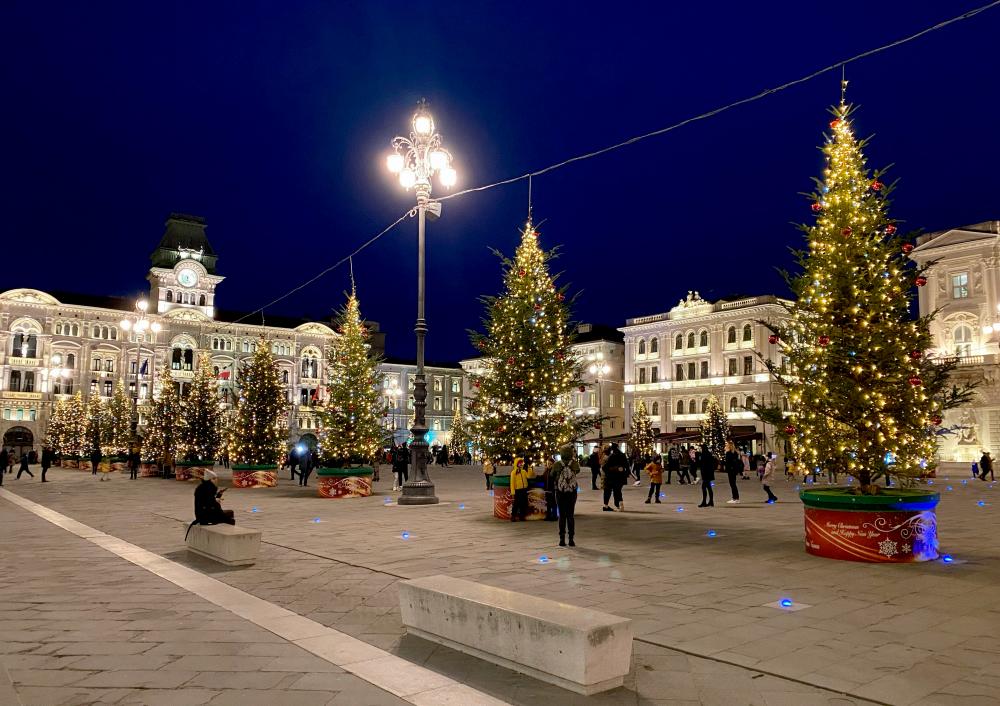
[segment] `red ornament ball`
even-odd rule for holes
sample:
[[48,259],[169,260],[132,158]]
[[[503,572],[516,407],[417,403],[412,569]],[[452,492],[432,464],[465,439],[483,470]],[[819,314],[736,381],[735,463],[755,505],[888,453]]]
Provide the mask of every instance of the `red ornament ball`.
[[501,426],[498,428],[498,432],[503,433],[506,431],[506,427],[505,426]]
[[844,237],[848,237],[852,235],[853,231],[851,227],[847,227],[841,230],[841,232]]
[[922,385],[922,379],[918,376],[911,376],[908,381],[914,387]]
[[885,229],[886,233],[890,235],[894,234],[896,232],[897,228],[894,224],[888,224]]
[[563,301],[565,298],[564,294],[563,293],[559,293],[557,296],[557,297],[559,301]]
[[515,387],[522,388],[524,385],[524,381],[523,380],[519,380],[515,381]]
[[541,304],[535,304],[534,306],[534,310],[537,311],[541,311],[542,307]]
[[883,188],[884,184],[878,180],[874,180],[871,185],[871,189],[874,191],[879,191]]
[[778,343],[779,339],[779,335],[771,333],[768,337],[768,342],[773,345],[774,344]]
[[840,125],[841,121],[839,118],[833,120],[829,123],[830,127],[834,129]]
[[827,346],[830,342],[830,337],[826,334],[819,336],[818,341],[819,346]]
[[904,243],[901,249],[904,254],[909,255],[914,249],[914,245],[911,243]]
[[911,359],[915,360],[919,360],[923,356],[922,351],[918,350],[913,350],[910,354]]
[[927,278],[923,276],[918,276],[915,280],[915,282],[916,286],[921,287],[925,286],[927,283]]
[[788,424],[784,429],[785,434],[790,436],[795,434],[797,430],[795,426],[791,424]]
[[942,424],[943,420],[941,416],[939,415],[933,415],[930,420],[932,424],[936,426],[940,426]]
[[518,274],[520,277],[524,277],[526,274],[526,270],[522,269],[519,269]]
[[563,360],[564,356],[563,353],[560,352],[555,354],[555,358],[558,360]]
[[578,389],[581,393],[586,391],[586,386],[584,385],[580,385]]
[[601,423],[595,423],[594,426],[595,429],[600,430],[602,427]]
[[480,389],[481,387],[481,382],[477,381],[475,383],[474,381],[474,386],[476,389]]
[[816,213],[822,212],[823,208],[823,207],[822,203],[818,202],[814,202],[811,206],[812,211]]
[[515,361],[513,357],[509,357],[506,362],[507,362],[507,365],[513,365]]

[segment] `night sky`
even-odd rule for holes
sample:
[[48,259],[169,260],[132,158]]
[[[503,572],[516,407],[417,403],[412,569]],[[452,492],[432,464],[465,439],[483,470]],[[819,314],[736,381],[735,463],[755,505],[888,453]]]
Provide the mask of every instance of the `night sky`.
[[[413,203],[383,167],[391,137],[405,131],[416,100],[425,95],[457,164],[460,189],[509,177],[652,130],[811,72],[987,2],[911,0],[741,3],[369,2],[8,2],[0,12],[3,244],[0,291],[18,286],[133,296],[145,291],[148,260],[170,211],[203,215],[224,276],[216,304],[225,309],[254,310],[325,268],[389,224]],[[544,247],[563,246],[558,266],[581,293],[576,319],[613,324],[670,308],[691,288],[712,300],[732,294],[785,293],[777,268],[792,265],[788,251],[801,237],[790,223],[811,216],[803,196],[822,167],[818,146],[838,94],[839,70],[758,102],[605,156],[550,173],[534,180],[534,211]],[[849,98],[862,107],[855,122],[859,135],[876,135],[868,151],[871,166],[895,163],[891,176],[902,178],[891,213],[915,229],[934,230],[1000,218],[1000,52],[1000,7],[849,67]],[[478,295],[500,291],[500,270],[490,246],[512,253],[528,208],[526,182],[445,202],[443,218],[428,228],[428,358],[448,361],[474,354],[465,329],[480,326]],[[417,223],[410,219],[354,260],[363,313],[387,331],[389,354],[413,357]],[[349,281],[346,266],[273,308],[273,313],[323,318],[340,305]]]

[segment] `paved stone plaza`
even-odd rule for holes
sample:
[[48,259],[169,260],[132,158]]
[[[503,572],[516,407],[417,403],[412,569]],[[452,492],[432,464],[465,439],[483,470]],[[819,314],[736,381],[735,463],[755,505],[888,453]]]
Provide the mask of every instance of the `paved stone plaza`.
[[[429,507],[395,506],[387,472],[372,498],[327,501],[283,478],[277,489],[229,490],[224,500],[242,525],[262,529],[264,542],[257,565],[235,570],[187,554],[182,534],[192,515],[193,484],[155,479],[97,481],[87,472],[52,469],[49,484],[6,476],[4,490],[72,518],[87,527],[67,532],[0,493],[0,520],[6,547],[0,555],[0,704],[16,696],[23,704],[156,703],[381,704],[385,703],[642,704],[996,704],[1000,696],[1000,611],[995,600],[1000,571],[992,541],[997,516],[992,485],[954,477],[935,481],[943,496],[938,515],[942,546],[956,561],[912,565],[870,565],[813,558],[802,551],[802,509],[791,482],[776,484],[780,503],[767,506],[756,482],[742,481],[743,504],[725,505],[729,492],[719,484],[715,508],[697,509],[696,487],[669,485],[662,505],[644,505],[645,488],[626,489],[626,513],[604,513],[587,477],[578,507],[577,549],[559,548],[554,523],[503,523],[491,518],[491,502],[477,468],[432,469],[442,504]],[[396,582],[439,572],[633,618],[636,636],[633,665],[624,687],[587,699],[405,634],[400,622]],[[393,666],[369,671],[302,649],[297,636],[262,627],[226,604],[256,599],[361,641],[354,644]],[[132,557],[153,552],[189,575],[216,578],[233,596],[205,601],[195,579],[162,578],[154,560],[138,566]],[[769,605],[787,596],[802,610],[782,610]],[[470,690],[462,700],[445,700],[456,683]],[[397,676],[413,666],[420,689]]]

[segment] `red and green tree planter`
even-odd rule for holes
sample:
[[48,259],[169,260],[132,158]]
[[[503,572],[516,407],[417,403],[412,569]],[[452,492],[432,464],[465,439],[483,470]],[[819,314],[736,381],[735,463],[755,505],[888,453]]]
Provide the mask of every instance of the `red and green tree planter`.
[[277,486],[277,464],[264,465],[234,464],[232,468],[232,488],[268,488]]
[[179,461],[175,463],[174,474],[175,472],[175,480],[182,481],[196,480],[199,481],[204,479],[205,471],[213,470],[214,462],[210,460],[192,460],[190,461]]
[[827,558],[880,563],[901,563],[926,561],[938,558],[938,543],[935,510],[941,496],[936,492],[915,488],[886,489],[877,495],[862,495],[852,488],[803,489],[799,495],[805,507],[805,548],[808,553]]
[[373,492],[372,488],[373,468],[365,466],[337,468],[320,468],[316,471],[318,492],[321,497],[334,499],[371,496]]
[[80,457],[75,454],[64,454],[62,457],[62,467],[68,469],[80,469]]
[[[513,495],[510,489],[510,475],[494,475],[493,482],[493,514],[496,519],[509,521],[511,518]],[[540,479],[531,479],[528,492],[528,507],[527,520],[544,520],[546,515],[546,507],[544,486]]]
[[152,460],[144,460],[140,462],[139,477],[159,477],[160,473],[156,461]]

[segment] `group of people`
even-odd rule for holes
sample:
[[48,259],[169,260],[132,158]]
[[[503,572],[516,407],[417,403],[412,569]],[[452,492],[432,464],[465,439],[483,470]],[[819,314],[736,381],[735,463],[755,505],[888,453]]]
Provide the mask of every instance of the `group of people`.
[[[556,454],[546,462],[542,478],[542,485],[545,491],[546,503],[546,520],[558,520],[559,532],[559,546],[568,546],[575,547],[575,507],[577,499],[578,487],[577,477],[581,468],[572,444],[567,444]],[[524,459],[519,457],[514,459],[510,480],[510,486],[512,495],[511,522],[526,520],[528,512],[528,492],[536,475]],[[487,483],[490,488],[493,472],[493,465],[487,458],[484,462],[484,473],[487,477]],[[488,464],[491,470],[487,473],[485,469]]]
[[293,446],[286,454],[282,462],[282,468],[288,468],[290,471],[290,480],[295,480],[296,475],[298,475],[299,481],[299,485],[304,487],[308,486],[308,479],[312,471],[319,466],[319,456],[316,448]]
[[[14,480],[20,479],[25,473],[34,479],[34,474],[30,471],[29,464],[39,462],[38,454],[34,450],[26,451],[22,450],[20,454],[13,448],[2,448],[0,452],[0,486],[3,486],[3,478],[5,474],[12,474],[15,465],[19,467]],[[46,475],[54,460],[54,452],[49,446],[43,448],[40,460],[41,466],[41,482],[47,482]]]
[[987,480],[988,475],[991,482],[994,480],[994,472],[993,461],[991,454],[988,450],[983,450],[978,464],[974,462],[972,464],[972,473],[973,477],[983,481]]

